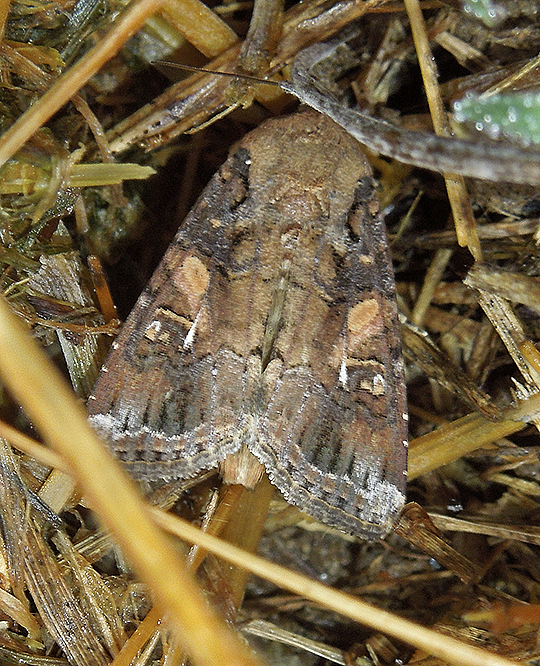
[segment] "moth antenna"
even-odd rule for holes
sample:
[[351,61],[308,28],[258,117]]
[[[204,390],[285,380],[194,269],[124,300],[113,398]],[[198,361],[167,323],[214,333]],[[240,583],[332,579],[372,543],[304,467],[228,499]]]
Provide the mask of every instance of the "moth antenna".
[[227,72],[203,68],[179,63],[175,63],[168,61],[163,61],[161,60],[152,62],[153,65],[164,65],[183,70],[204,73],[218,75],[238,79],[243,79],[262,84],[266,84],[276,86],[284,89],[281,82],[241,73]]

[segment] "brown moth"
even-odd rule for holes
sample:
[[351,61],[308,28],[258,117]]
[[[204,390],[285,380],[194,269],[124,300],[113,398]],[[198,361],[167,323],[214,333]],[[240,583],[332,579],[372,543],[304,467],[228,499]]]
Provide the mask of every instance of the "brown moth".
[[267,121],[238,143],[186,219],[119,334],[88,403],[91,422],[135,477],[150,480],[188,478],[203,470],[219,467],[226,482],[254,486],[264,469],[287,501],[327,524],[368,539],[386,535],[404,503],[406,459],[406,401],[393,276],[383,222],[380,215],[371,171],[358,143],[329,118],[312,111]]

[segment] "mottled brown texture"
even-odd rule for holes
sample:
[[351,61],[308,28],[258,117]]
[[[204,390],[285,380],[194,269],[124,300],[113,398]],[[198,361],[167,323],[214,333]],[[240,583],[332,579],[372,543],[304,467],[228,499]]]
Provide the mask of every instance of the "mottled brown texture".
[[[379,213],[371,171],[358,143],[328,118],[312,111],[268,121],[236,145],[185,221],[121,331],[89,401],[90,418],[134,476],[151,480],[189,477],[220,464],[229,455],[248,450],[263,464],[270,478],[288,500],[323,522],[370,539],[386,534],[404,503],[406,459],[406,402],[393,278],[383,223]],[[255,482],[240,473],[233,481]]]

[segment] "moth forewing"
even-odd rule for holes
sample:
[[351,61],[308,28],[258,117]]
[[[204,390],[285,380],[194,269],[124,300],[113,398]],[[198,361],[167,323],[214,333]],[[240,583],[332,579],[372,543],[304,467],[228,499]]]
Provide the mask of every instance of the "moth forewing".
[[405,391],[393,277],[384,227],[379,211],[371,171],[358,143],[328,118],[311,111],[267,121],[236,145],[187,218],[119,334],[89,402],[90,419],[135,476],[151,480],[190,477],[205,469],[224,466],[226,480],[253,484],[261,470],[260,463],[287,500],[327,524],[370,539],[386,535],[404,502],[406,458]]

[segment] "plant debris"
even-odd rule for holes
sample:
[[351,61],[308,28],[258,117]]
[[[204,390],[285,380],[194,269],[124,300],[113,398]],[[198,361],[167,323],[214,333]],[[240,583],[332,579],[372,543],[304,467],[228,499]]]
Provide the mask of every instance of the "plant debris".
[[[121,3],[91,0],[32,2],[12,0],[2,28],[0,107],[0,245],[1,287],[9,304],[68,380],[80,402],[86,400],[114,336],[188,210],[236,140],[268,117],[294,109],[297,102],[279,87],[202,72],[182,74],[158,60],[287,81],[296,55],[316,43],[343,44],[337,70],[316,72],[332,102],[403,130],[485,143],[487,132],[500,146],[534,156],[539,110],[540,4],[532,1],[463,2],[364,0],[241,3],[203,4],[197,0]],[[375,629],[361,623],[344,602],[333,610],[315,592],[269,577],[268,581],[174,536],[174,547],[195,574],[206,597],[268,664],[291,665],[425,663],[474,663],[443,642],[447,637],[484,650],[486,665],[496,655],[519,662],[539,659],[540,500],[540,323],[539,286],[540,198],[534,181],[520,185],[443,176],[370,153],[377,178],[393,257],[402,322],[410,417],[409,504],[395,532],[383,542],[367,543],[320,525],[286,503],[266,484],[253,493],[221,486],[217,476],[142,489],[149,504],[200,525],[205,531],[399,617]],[[43,422],[30,423],[5,384],[1,392],[0,453],[0,662],[10,664],[71,666],[186,663],[182,638],[163,620],[153,592],[135,575],[133,563],[92,511],[94,497],[68,473],[72,468],[56,451],[30,447]],[[436,630],[432,643],[398,633],[400,617]],[[112,294],[108,294],[99,260],[103,263]]]

